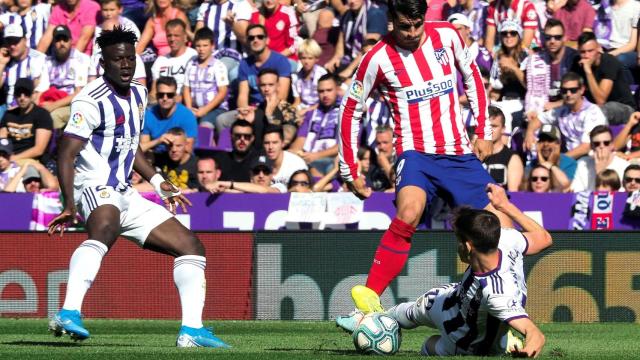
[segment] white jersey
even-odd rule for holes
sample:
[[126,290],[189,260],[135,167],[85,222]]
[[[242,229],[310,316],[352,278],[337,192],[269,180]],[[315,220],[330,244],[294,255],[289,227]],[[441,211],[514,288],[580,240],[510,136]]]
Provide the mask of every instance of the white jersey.
[[27,41],[27,47],[34,49],[36,49],[39,42],[47,28],[51,10],[51,4],[40,3],[32,6],[23,16],[16,12],[8,12],[0,15],[0,22],[6,27],[11,24],[20,24],[23,29],[24,35]]
[[177,86],[177,93],[182,94],[182,87],[185,82],[185,75],[187,66],[190,60],[195,56],[198,56],[196,50],[192,48],[186,48],[185,52],[181,56],[173,57],[168,54],[165,56],[159,56],[152,66],[151,71],[153,80],[155,81],[162,76],[172,77],[176,80]]
[[18,78],[29,78],[35,82],[38,81],[37,85],[33,91],[42,93],[47,90],[50,86],[48,73],[45,64],[46,58],[45,54],[33,49],[28,49],[27,55],[24,59],[16,61],[12,59],[6,66],[4,72],[4,81],[3,86],[6,93],[6,102],[9,108],[17,106],[17,102],[14,96],[14,85]]
[[434,295],[442,301],[436,301],[430,311],[438,313],[437,325],[442,334],[455,344],[459,353],[482,355],[487,355],[496,341],[504,335],[508,329],[504,324],[515,319],[529,317],[524,308],[526,303],[527,295],[527,289],[523,267],[523,254],[527,251],[528,242],[522,233],[514,229],[502,228],[498,249],[500,254],[498,266],[494,270],[481,274],[474,273],[469,266],[459,283],[432,290],[441,290]]
[[100,77],[83,88],[73,100],[71,104],[71,116],[64,131],[65,135],[84,140],[86,144],[79,154],[76,165],[75,186],[76,203],[83,189],[92,186],[109,186],[122,192],[129,187],[131,173],[135,156],[139,143],[140,132],[144,125],[144,116],[147,103],[147,88],[136,81],[132,82],[129,97],[122,97],[115,93],[111,86],[105,81],[104,77]]
[[54,56],[48,56],[46,60],[47,72],[48,72],[50,84],[70,95],[74,93],[76,87],[83,87],[87,85],[88,79],[88,75],[90,64],[90,57],[87,55],[72,48],[68,59],[63,63],[59,63]]

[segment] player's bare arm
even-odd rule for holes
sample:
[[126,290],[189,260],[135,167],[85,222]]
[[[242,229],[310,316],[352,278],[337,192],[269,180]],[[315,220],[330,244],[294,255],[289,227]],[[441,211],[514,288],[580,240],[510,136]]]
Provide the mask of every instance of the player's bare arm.
[[525,318],[520,318],[509,321],[509,325],[525,336],[525,346],[521,349],[516,349],[511,352],[512,356],[517,357],[538,357],[543,349],[545,342],[545,336],[533,322],[529,318],[523,317]]
[[515,222],[521,226],[523,230],[523,235],[526,237],[529,244],[526,254],[529,255],[538,253],[548,247],[552,245],[552,238],[549,232],[531,218],[522,213],[515,205],[511,203],[507,197],[505,190],[500,186],[493,184],[487,184],[487,192],[490,202],[495,208],[508,216]]
[[363,178],[357,178],[352,181],[346,181],[347,186],[352,193],[357,197],[362,200],[364,200],[370,197],[372,193],[372,189],[366,186],[365,182]]
[[491,155],[492,155],[492,143],[491,139],[481,139],[477,138],[474,143],[473,148],[473,150],[476,155],[480,161],[484,161],[485,158]]
[[135,171],[139,173],[143,178],[151,183],[164,202],[168,210],[175,215],[178,206],[180,206],[183,212],[187,213],[187,205],[191,206],[192,204],[180,191],[177,187],[157,173],[153,167],[147,162],[141,149],[138,147],[135,158],[133,167]]
[[59,230],[62,237],[66,224],[75,220],[76,214],[76,208],[74,200],[74,172],[75,158],[85,145],[86,141],[70,136],[63,136],[58,151],[58,162],[57,160],[59,182],[64,203],[64,207],[62,212],[48,224],[48,233],[50,236]]

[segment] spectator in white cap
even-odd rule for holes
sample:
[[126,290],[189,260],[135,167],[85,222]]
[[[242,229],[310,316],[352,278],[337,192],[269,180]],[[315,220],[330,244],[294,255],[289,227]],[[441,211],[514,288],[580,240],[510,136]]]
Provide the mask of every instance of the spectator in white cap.
[[497,52],[495,57],[496,61],[492,65],[490,80],[492,88],[500,91],[501,100],[523,100],[526,92],[524,72],[520,65],[526,57],[527,53],[523,46],[522,38],[523,32],[522,28],[516,21],[510,20],[504,20],[500,25],[500,48]]
[[14,178],[21,168],[13,161],[11,161],[11,157],[13,153],[13,148],[12,144],[10,140],[6,138],[0,138],[0,191],[5,191],[6,186],[8,185],[12,178]]
[[41,93],[45,90],[49,88],[49,79],[45,64],[45,54],[28,48],[22,27],[17,24],[11,24],[4,29],[4,41],[5,47],[0,48],[0,82],[8,91],[0,95],[0,114],[0,118],[3,115],[7,108],[11,109],[17,107],[17,102],[14,96],[14,85],[18,78],[28,76],[34,83],[34,89],[33,100],[38,103]]
[[36,193],[59,190],[59,185],[56,178],[45,166],[38,162],[33,160],[29,160],[23,164],[21,168],[5,187],[3,191],[8,192],[23,192]]
[[27,42],[28,47],[35,49],[43,35],[47,27],[52,5],[48,3],[30,0],[16,0],[15,4],[17,8],[15,12],[7,11],[0,15],[0,26],[3,28],[12,24],[20,24],[23,28]]
[[[470,55],[476,62],[479,67],[487,70],[488,71],[491,69],[493,61],[491,53],[477,42],[475,40],[471,35],[471,23],[467,17],[467,16],[461,13],[456,13],[449,16],[447,20],[449,22],[457,29],[466,45]],[[464,87],[462,74],[458,71],[457,82],[459,97],[460,104],[466,108],[468,105],[467,97],[464,91]]]

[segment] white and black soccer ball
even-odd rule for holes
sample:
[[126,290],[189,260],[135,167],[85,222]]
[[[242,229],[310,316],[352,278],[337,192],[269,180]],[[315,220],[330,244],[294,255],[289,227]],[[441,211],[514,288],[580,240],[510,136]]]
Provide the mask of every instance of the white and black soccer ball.
[[380,313],[373,313],[365,316],[353,332],[353,341],[355,346],[358,351],[365,354],[386,355],[392,355],[399,351],[401,343],[401,333],[399,325],[396,320],[387,315]]

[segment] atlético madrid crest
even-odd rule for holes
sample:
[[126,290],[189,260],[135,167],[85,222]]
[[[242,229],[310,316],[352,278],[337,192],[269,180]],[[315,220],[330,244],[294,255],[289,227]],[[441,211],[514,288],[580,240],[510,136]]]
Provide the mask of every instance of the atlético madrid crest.
[[441,49],[436,49],[434,53],[435,53],[436,60],[442,65],[448,65],[449,61],[448,56],[445,49],[443,48],[439,48]]

